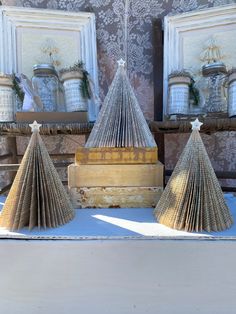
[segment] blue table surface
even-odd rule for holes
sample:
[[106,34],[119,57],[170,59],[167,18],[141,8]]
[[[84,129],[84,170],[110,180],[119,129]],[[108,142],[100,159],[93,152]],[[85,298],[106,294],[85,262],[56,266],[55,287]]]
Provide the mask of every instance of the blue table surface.
[[[30,231],[26,228],[20,230],[15,232],[10,232],[0,227],[0,238],[36,238],[75,239],[90,238],[94,239],[113,238],[154,238],[171,238],[175,239],[182,238],[187,239],[206,238],[210,239],[214,238],[224,238],[229,239],[236,238],[236,198],[231,194],[225,194],[225,198],[234,218],[235,223],[231,228],[222,232],[214,233],[200,232],[202,233],[191,233],[183,231],[177,231],[162,225],[157,222],[153,214],[153,208],[115,208],[93,209],[77,209],[75,217],[71,222],[57,228],[40,230],[36,228]],[[0,195],[0,210],[3,206],[6,198]]]

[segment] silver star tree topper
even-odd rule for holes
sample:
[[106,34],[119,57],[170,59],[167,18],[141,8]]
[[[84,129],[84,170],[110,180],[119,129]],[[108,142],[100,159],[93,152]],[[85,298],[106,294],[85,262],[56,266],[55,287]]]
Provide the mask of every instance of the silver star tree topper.
[[34,132],[39,132],[39,130],[42,125],[42,124],[37,123],[37,121],[35,121],[31,124],[28,125],[31,127],[32,134]]
[[121,57],[121,59],[117,61],[118,65],[124,67],[126,62],[127,61],[124,61]]
[[199,118],[196,118],[192,123],[191,121],[192,129],[192,130],[196,130],[200,131],[201,125],[202,125],[204,124],[197,119]]

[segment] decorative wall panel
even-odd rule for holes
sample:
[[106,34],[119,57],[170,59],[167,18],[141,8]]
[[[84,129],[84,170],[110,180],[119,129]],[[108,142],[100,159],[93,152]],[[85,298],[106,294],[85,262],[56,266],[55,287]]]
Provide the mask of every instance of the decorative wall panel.
[[[212,57],[216,58],[216,61],[223,61],[228,71],[236,65],[236,55],[235,57],[236,42],[231,39],[236,37],[236,4],[224,6],[181,14],[174,16],[167,16],[164,21],[164,32],[165,36],[164,41],[164,113],[166,113],[167,105],[168,83],[168,75],[176,71],[181,71],[184,69],[190,72],[193,77],[200,92],[200,106],[207,106],[207,95],[209,91],[208,84],[202,73],[202,66],[210,62]],[[209,110],[211,108],[205,108]]]
[[[30,8],[23,8],[2,6],[0,9],[0,30],[0,71],[9,74],[13,72],[26,74],[29,78],[32,77],[32,72],[33,65],[40,63],[53,63],[57,70],[70,66],[82,59],[93,81],[95,95],[98,94],[97,52],[96,43],[95,14],[86,12],[64,12],[57,10],[41,10]],[[98,110],[93,102],[89,100],[89,117],[90,121],[95,121]]]

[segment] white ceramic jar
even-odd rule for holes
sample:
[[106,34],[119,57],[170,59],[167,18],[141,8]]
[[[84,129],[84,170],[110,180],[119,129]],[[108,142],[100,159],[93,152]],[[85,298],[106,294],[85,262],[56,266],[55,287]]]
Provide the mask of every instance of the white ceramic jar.
[[82,77],[82,73],[78,71],[72,71],[70,72],[66,72],[62,73],[60,78],[63,83],[65,98],[66,106],[66,110],[67,112],[80,111],[88,111],[88,100],[83,98],[81,94],[81,88],[80,88]]
[[179,75],[181,76],[170,76],[168,82],[169,86],[168,105],[168,114],[171,115],[187,115],[189,112],[189,87],[191,80],[192,79],[188,76],[183,76]]
[[12,85],[13,87],[12,78],[10,75],[0,74],[0,122],[10,122],[14,121],[14,101]]

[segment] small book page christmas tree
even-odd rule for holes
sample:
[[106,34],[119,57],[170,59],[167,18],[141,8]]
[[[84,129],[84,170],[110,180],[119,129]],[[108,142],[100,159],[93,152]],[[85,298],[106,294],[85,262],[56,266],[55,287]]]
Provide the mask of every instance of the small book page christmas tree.
[[31,126],[33,132],[29,143],[7,198],[0,217],[0,226],[12,230],[18,230],[24,227],[31,229],[35,227],[42,228],[50,228],[65,224],[74,217],[74,210],[57,172],[48,153],[39,133],[40,124],[35,121]]
[[131,86],[125,69],[125,61],[121,59],[118,62],[118,68],[98,117],[86,144],[85,147],[89,148],[96,147],[156,147],[156,144],[151,133],[138,103],[137,99]]
[[199,133],[200,127],[202,123],[196,119],[192,124],[192,132],[188,141],[179,159],[175,168],[159,201],[154,212],[156,217],[160,223],[172,228],[180,230],[193,231],[221,231],[231,227],[233,221],[231,215],[224,199],[224,196]]

